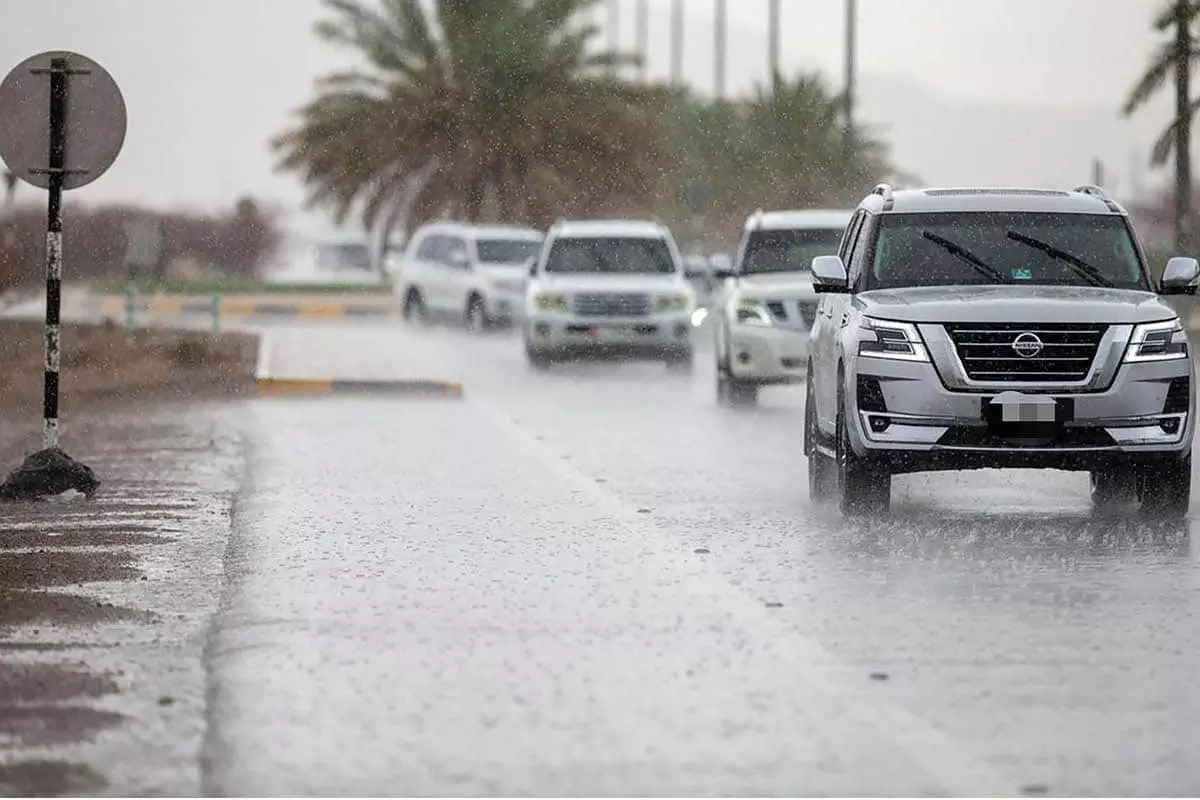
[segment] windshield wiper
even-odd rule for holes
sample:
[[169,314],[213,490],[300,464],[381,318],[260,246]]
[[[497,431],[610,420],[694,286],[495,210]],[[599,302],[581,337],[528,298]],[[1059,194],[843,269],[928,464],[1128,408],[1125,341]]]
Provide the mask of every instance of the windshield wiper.
[[1092,265],[1076,256],[1040,240],[1015,231],[1011,230],[1006,234],[1008,238],[1040,251],[1069,266],[1078,275],[1098,286],[1106,288],[1116,288],[1116,284],[1110,280]]
[[983,261],[976,255],[959,244],[930,231],[924,230],[920,233],[924,238],[935,243],[970,265],[978,272],[996,283],[1005,284],[1012,282],[1000,272]]

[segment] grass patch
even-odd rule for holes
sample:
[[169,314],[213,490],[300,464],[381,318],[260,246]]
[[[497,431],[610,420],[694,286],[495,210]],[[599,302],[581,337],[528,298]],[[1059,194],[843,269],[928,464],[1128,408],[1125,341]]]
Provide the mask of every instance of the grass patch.
[[[199,295],[209,295],[215,292],[226,294],[303,295],[389,295],[391,290],[387,284],[369,285],[346,283],[312,284],[300,284],[280,283],[251,278],[230,277],[196,281],[168,281],[156,287],[152,284],[135,284],[138,294]],[[125,295],[127,288],[126,281],[102,281],[94,285],[95,290],[103,294]]]
[[[109,399],[125,403],[145,399],[168,400],[210,399],[247,394],[253,389],[257,338],[246,334],[141,329],[131,341],[115,323],[98,325],[65,324],[62,329],[61,396],[63,404],[78,407]],[[43,335],[41,322],[0,322],[0,408],[40,409],[43,375]]]

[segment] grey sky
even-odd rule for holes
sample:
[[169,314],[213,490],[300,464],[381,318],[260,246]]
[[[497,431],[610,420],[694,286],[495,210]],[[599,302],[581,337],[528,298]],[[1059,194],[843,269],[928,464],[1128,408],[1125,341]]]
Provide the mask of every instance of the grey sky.
[[[890,126],[899,165],[936,184],[1082,182],[1092,155],[1104,157],[1114,184],[1128,185],[1136,151],[1139,171],[1150,142],[1170,114],[1166,96],[1131,124],[1119,119],[1118,109],[1128,87],[1141,70],[1154,41],[1149,21],[1160,0],[860,0],[861,118]],[[288,123],[289,113],[308,98],[314,77],[344,64],[346,56],[322,46],[311,34],[311,25],[321,15],[320,0],[5,0],[0,32],[0,68],[5,71],[30,54],[57,47],[81,51],[109,68],[123,88],[131,115],[126,149],[112,171],[76,196],[95,201],[115,199],[210,208],[230,205],[238,194],[251,193],[295,206],[303,195],[294,179],[274,174],[266,141]],[[784,65],[789,71],[819,69],[837,86],[842,82],[842,0],[783,0]],[[766,0],[730,0],[729,89],[742,93],[766,78]],[[690,79],[704,93],[712,89],[712,0],[687,0],[688,26],[685,60]],[[651,0],[651,74],[666,76],[670,0]],[[623,0],[622,42],[633,46],[633,0]]]

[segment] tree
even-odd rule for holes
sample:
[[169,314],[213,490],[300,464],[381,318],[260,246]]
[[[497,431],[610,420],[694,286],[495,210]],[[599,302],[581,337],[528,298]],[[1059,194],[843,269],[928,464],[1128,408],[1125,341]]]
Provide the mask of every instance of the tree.
[[1175,213],[1176,247],[1179,252],[1188,252],[1191,242],[1191,170],[1190,147],[1192,121],[1200,107],[1200,100],[1193,101],[1190,96],[1190,67],[1200,53],[1192,43],[1192,27],[1200,13],[1200,3],[1195,0],[1170,0],[1160,11],[1154,21],[1154,28],[1159,32],[1172,34],[1171,38],[1162,44],[1152,57],[1148,68],[1130,92],[1123,109],[1126,115],[1133,114],[1164,86],[1169,75],[1175,78],[1175,118],[1153,146],[1151,165],[1160,166],[1166,163],[1173,152],[1175,157]]
[[748,103],[706,103],[684,94],[678,95],[665,119],[677,157],[664,206],[670,210],[680,227],[706,240],[709,246],[728,243],[728,236],[737,232],[747,215],[757,208],[795,208],[854,205],[878,182],[905,178],[892,167],[886,146],[868,130],[860,127],[847,155],[842,118],[842,98],[830,90],[821,75],[800,75],[790,80],[777,76],[770,86],[760,87]]
[[333,17],[318,24],[316,33],[327,42],[356,50],[367,61],[367,69],[329,76],[319,83],[316,98],[301,110],[298,124],[273,141],[282,169],[298,172],[309,189],[309,206],[332,206],[340,223],[361,202],[364,225],[370,229],[383,214],[386,224],[397,217],[387,211],[417,181],[409,226],[447,213],[474,221],[486,218],[546,224],[562,214],[646,211],[660,179],[665,151],[657,115],[668,95],[665,89],[632,85],[609,74],[606,67],[630,60],[613,53],[595,54],[588,48],[599,29],[578,20],[594,0],[324,0]]

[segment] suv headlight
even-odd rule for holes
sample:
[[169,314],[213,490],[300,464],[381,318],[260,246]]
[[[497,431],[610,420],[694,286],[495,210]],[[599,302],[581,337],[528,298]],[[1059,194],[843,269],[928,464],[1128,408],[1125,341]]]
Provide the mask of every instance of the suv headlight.
[[750,300],[741,300],[736,307],[736,321],[742,324],[762,326],[771,326],[775,323],[769,311],[760,301]]
[[858,356],[908,361],[925,362],[929,361],[928,352],[915,325],[910,323],[882,320],[866,317],[862,319],[861,329],[865,337],[859,341]]
[[537,310],[546,311],[569,312],[570,308],[566,295],[560,293],[537,291],[532,296],[532,301],[534,306]]
[[1172,320],[1139,325],[1135,327],[1125,355],[1125,362],[1143,362],[1185,359],[1189,356],[1187,335],[1180,319],[1177,317]]
[[656,303],[656,311],[661,312],[686,311],[690,307],[690,297],[685,293],[673,293],[659,296]]

